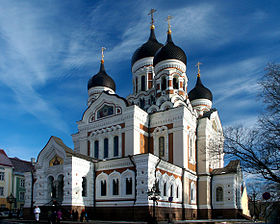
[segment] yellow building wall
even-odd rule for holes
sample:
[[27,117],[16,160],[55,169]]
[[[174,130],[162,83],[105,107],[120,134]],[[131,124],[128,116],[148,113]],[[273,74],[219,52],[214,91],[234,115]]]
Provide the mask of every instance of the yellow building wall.
[[8,167],[0,166],[5,169],[1,169],[0,171],[5,173],[5,177],[4,181],[0,181],[0,187],[4,187],[4,195],[2,196],[0,196],[0,206],[6,205],[5,206],[5,207],[10,208],[10,204],[6,202],[8,201],[5,199],[11,194],[12,190],[13,183],[12,178],[12,168],[10,167]]

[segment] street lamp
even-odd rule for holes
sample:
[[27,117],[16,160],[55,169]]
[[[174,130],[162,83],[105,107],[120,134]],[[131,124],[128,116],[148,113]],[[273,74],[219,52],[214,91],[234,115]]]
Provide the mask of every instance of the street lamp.
[[10,205],[9,217],[10,215],[11,217],[12,204],[15,203],[16,198],[14,197],[12,193],[6,198],[7,200],[7,201]]
[[31,158],[31,208],[30,213],[33,214],[34,200],[33,201],[34,197],[34,189],[35,179],[34,175],[35,171],[35,158]]
[[158,182],[156,182],[152,185],[154,186],[149,190],[148,189],[147,195],[148,193],[149,200],[153,200],[153,223],[157,223],[156,217],[155,214],[155,206],[160,197],[160,193],[159,189]]

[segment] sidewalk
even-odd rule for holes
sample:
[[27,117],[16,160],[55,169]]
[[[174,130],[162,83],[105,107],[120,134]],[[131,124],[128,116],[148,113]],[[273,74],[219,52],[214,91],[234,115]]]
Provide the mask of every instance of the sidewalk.
[[[197,223],[202,223],[209,224],[213,223],[214,224],[232,224],[230,223],[239,224],[244,224],[242,223],[251,224],[255,224],[256,222],[245,220],[232,220],[234,219],[228,220],[220,220],[214,219],[216,220],[180,220],[174,221],[171,223],[178,224]],[[91,224],[109,224],[113,223],[120,224],[147,224],[147,222],[141,221],[110,221],[92,220],[87,221],[89,222],[69,221],[62,221],[59,223],[64,224],[84,224],[86,223]],[[29,220],[9,219],[2,219],[4,220],[0,220],[0,223],[9,224],[15,223],[18,224],[26,224],[26,223],[30,224],[37,223],[33,220]],[[159,221],[158,224],[168,224],[168,221]],[[39,224],[40,223],[48,223],[48,221],[46,220],[40,220]],[[257,222],[259,224],[264,222]]]

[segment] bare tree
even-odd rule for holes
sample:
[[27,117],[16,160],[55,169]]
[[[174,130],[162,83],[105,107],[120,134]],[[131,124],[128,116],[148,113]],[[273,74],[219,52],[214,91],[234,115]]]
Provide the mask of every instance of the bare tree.
[[271,181],[278,185],[280,182],[280,64],[269,64],[266,68],[267,72],[259,83],[262,88],[262,92],[259,96],[264,103],[265,107],[265,112],[260,117],[255,128],[249,129],[242,127],[231,127],[225,130],[224,135],[225,140],[224,147],[224,152],[229,155],[241,160],[243,168],[248,172],[255,174],[261,174],[264,179]]

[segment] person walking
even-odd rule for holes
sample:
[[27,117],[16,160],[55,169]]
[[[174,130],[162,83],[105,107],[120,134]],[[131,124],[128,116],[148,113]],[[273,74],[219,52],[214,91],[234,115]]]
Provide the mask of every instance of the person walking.
[[41,212],[39,207],[37,205],[34,210],[34,213],[36,222],[39,222],[39,218],[40,212]]

